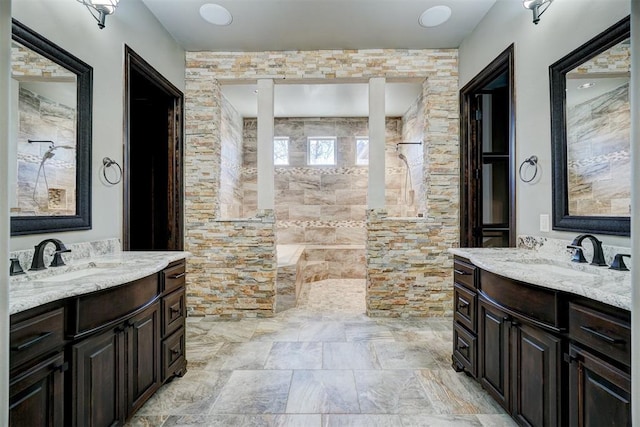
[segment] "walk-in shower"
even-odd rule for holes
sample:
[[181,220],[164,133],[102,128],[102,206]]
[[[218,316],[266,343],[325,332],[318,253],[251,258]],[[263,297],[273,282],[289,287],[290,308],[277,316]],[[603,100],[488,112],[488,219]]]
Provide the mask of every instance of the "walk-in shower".
[[39,165],[39,168],[37,173],[33,191],[32,198],[34,202],[38,203],[36,196],[40,177],[42,175],[45,185],[46,192],[48,201],[50,196],[50,192],[45,167],[44,169],[45,162],[55,156],[55,151],[60,148],[69,150],[76,148],[72,146],[60,145],[55,145],[54,141],[46,140],[33,140],[29,139],[27,143],[47,143],[50,145],[43,155]]

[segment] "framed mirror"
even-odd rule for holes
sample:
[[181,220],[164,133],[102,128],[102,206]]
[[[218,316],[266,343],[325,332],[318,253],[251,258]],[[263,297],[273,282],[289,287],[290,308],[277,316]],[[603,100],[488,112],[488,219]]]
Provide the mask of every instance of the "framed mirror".
[[91,229],[91,156],[92,126],[92,68],[82,61],[14,19],[12,25],[11,64],[12,71],[10,116],[11,136],[9,142],[10,169],[9,192],[11,215],[11,236],[19,235]]
[[631,177],[630,148],[630,102],[629,93],[630,71],[630,21],[627,17],[550,66],[552,152],[553,172],[553,230],[560,230],[630,236]]

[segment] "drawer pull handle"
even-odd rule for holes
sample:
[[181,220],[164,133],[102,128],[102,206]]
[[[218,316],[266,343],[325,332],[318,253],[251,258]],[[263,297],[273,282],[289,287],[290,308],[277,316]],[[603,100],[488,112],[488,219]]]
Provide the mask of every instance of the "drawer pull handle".
[[57,371],[62,373],[68,370],[69,368],[69,362],[66,362],[53,366],[53,371]]
[[463,275],[470,275],[471,273],[461,270],[457,269],[454,269],[454,271],[456,274]]
[[586,326],[580,326],[581,329],[593,335],[598,338],[611,344],[625,344],[626,342],[625,340],[618,338],[614,338],[600,332],[590,327]]
[[185,276],[187,274],[184,272],[181,273],[169,276],[168,278],[172,280],[180,279],[181,278]]
[[457,347],[459,351],[461,351],[465,352],[469,349],[469,345],[468,345],[465,343],[459,343]]
[[462,299],[459,300],[458,309],[461,309],[459,310],[465,309],[469,306],[469,302],[466,301]]
[[172,314],[179,314],[181,313],[181,309],[178,307],[179,308],[174,307],[170,307],[170,310]]
[[46,332],[34,337],[29,339],[19,344],[12,346],[11,349],[13,351],[21,351],[29,348],[37,344],[52,335],[52,332]]

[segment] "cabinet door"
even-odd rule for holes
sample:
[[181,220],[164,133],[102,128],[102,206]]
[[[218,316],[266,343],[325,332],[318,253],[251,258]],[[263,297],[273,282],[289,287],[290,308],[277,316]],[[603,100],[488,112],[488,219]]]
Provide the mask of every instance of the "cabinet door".
[[127,414],[131,414],[140,406],[156,391],[160,384],[161,367],[160,362],[160,305],[158,301],[148,308],[128,321],[128,327],[126,331],[128,349],[127,354],[127,381],[128,387]]
[[561,340],[558,338],[539,329],[525,325],[512,328],[513,343],[512,356],[512,379],[513,383],[512,414],[522,426],[548,426],[565,425],[558,418],[562,394],[560,390],[560,369]]
[[124,332],[120,330],[108,330],[110,331],[86,339],[72,347],[73,367],[74,378],[72,390],[73,402],[72,408],[73,414],[73,426],[109,426],[116,425],[124,421],[124,362],[125,349],[124,344]]
[[64,386],[63,381],[65,368],[63,354],[60,353],[38,364],[15,378],[11,378],[9,393],[9,425],[17,427],[24,426],[34,427],[45,426],[63,426],[64,400]]
[[631,380],[630,375],[594,355],[571,344],[570,349],[569,404],[570,408],[570,426],[613,426],[617,427],[631,426]]
[[489,302],[481,298],[479,306],[480,310],[478,322],[479,335],[478,376],[482,385],[494,398],[498,403],[508,410],[510,402],[509,377],[509,339],[510,325],[509,316]]

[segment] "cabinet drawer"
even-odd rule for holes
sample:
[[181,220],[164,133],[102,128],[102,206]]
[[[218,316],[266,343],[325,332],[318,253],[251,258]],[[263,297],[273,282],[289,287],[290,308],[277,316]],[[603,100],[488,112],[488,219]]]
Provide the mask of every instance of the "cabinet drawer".
[[472,334],[468,332],[465,328],[458,324],[454,324],[453,339],[453,356],[465,369],[468,372],[475,377],[477,376],[476,365],[476,356],[477,338]]
[[476,296],[477,294],[456,283],[454,285],[454,319],[471,331],[475,333],[476,331]]
[[185,366],[185,339],[184,328],[181,328],[168,338],[162,342],[162,380],[163,382],[168,378],[184,370]]
[[185,313],[185,290],[179,290],[172,293],[162,299],[162,336],[165,337],[184,325]]
[[458,259],[454,259],[454,282],[466,285],[468,287],[474,289],[476,288],[476,275],[477,267],[463,262]]
[[64,309],[60,308],[17,323],[10,328],[10,368],[15,367],[46,352],[64,344]]
[[74,300],[74,313],[71,332],[76,339],[109,324],[120,321],[124,317],[154,300],[159,295],[158,276],[154,274],[127,284],[115,287],[102,291],[80,296]]
[[185,280],[186,272],[185,263],[184,261],[174,266],[170,267],[166,269],[162,272],[163,276],[163,292],[170,292],[176,289],[185,285]]
[[570,303],[569,312],[569,334],[571,339],[581,343],[591,348],[630,367],[631,345],[631,331],[629,323],[593,309],[579,305],[574,303]]

